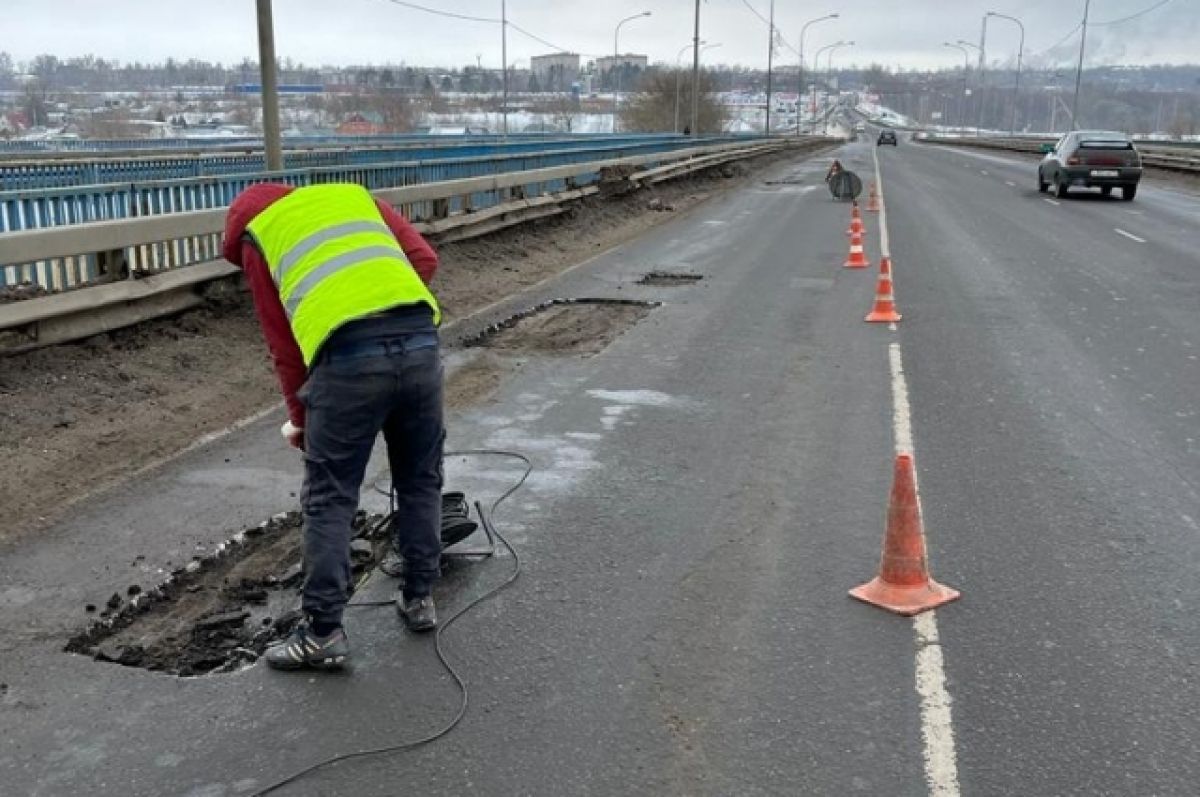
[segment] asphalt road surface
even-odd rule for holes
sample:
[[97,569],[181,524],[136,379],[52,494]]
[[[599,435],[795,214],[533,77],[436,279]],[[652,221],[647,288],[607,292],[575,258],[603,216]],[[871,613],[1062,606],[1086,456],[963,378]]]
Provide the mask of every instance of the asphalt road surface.
[[[1200,780],[1200,621],[1200,448],[1200,255],[1200,200],[1144,186],[1135,203],[1087,198],[1043,202],[1030,163],[905,143],[879,152],[901,322],[896,329],[862,323],[874,295],[874,271],[845,270],[847,207],[830,201],[821,181],[827,160],[781,166],[761,184],[724,196],[493,310],[495,317],[549,298],[610,297],[663,303],[594,358],[527,355],[493,398],[451,419],[450,448],[508,448],[529,454],[538,470],[497,517],[525,561],[519,582],[450,629],[444,642],[472,691],[467,719],[450,736],[419,750],[332,766],[280,791],[284,794],[427,795],[1190,795]],[[143,540],[184,559],[195,544],[294,505],[296,461],[280,449],[274,416],[200,448],[87,505],[39,541],[0,558],[0,626],[11,645],[0,658],[0,776],[11,794],[245,795],[326,756],[420,737],[453,716],[457,695],[426,638],[405,634],[389,608],[350,610],[354,670],[337,676],[279,674],[257,666],[236,674],[181,680],[59,653],[84,601],[120,583]],[[846,590],[874,575],[898,430],[892,351],[901,351],[931,560],[938,578],[964,595],[918,624],[849,600]],[[506,576],[514,561],[508,556],[456,569],[438,593],[444,615]],[[449,482],[484,500],[501,492],[520,470],[477,456],[448,461]],[[704,280],[675,288],[636,284],[650,270],[692,272]],[[837,155],[870,179],[873,146],[859,142]],[[878,263],[880,216],[866,213],[868,257]],[[389,584],[376,578],[365,597],[388,597]]]

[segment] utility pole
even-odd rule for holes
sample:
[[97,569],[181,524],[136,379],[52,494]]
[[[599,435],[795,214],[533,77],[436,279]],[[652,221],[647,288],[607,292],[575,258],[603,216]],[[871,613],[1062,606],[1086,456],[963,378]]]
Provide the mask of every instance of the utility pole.
[[1071,113],[1072,130],[1078,129],[1078,106],[1082,72],[1085,52],[1087,23],[1090,7],[1090,0],[1085,0],[1085,4],[1084,15],[1081,27],[1081,39],[1075,85],[1074,95]]
[[283,169],[277,86],[276,63],[271,0],[256,0],[259,54],[261,78],[261,92],[266,166],[268,171],[279,171]]
[[765,127],[765,133],[769,138],[770,132],[772,89],[773,53],[775,44],[774,37],[775,33],[774,26],[774,13],[775,1],[771,0],[770,4],[769,19],[768,54],[768,60],[766,81],[766,104]]
[[700,31],[700,0],[695,0],[693,50],[694,54],[693,65],[693,82],[692,93],[691,124],[690,128],[693,136],[698,135],[698,115],[699,79]]
[[506,139],[508,135],[508,73],[507,50],[507,29],[506,0],[501,0],[502,12],[502,129],[503,135]]

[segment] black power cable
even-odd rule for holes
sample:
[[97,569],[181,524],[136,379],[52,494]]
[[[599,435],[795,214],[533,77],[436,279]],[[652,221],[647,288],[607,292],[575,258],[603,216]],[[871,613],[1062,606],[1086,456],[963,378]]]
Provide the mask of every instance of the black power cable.
[[[443,647],[443,636],[453,623],[474,608],[497,594],[515,582],[521,574],[522,567],[519,553],[498,530],[492,520],[500,504],[523,486],[533,470],[533,464],[527,457],[517,452],[491,449],[471,449],[445,452],[444,457],[463,456],[497,456],[518,460],[524,464],[525,470],[519,480],[491,503],[488,513],[484,513],[480,502],[475,503],[482,525],[500,541],[513,557],[514,563],[513,569],[504,581],[470,601],[440,624],[434,636],[435,652],[441,664],[455,682],[461,697],[455,716],[438,730],[423,737],[406,742],[352,751],[335,755],[301,769],[254,792],[250,797],[262,797],[319,770],[350,760],[401,752],[423,746],[444,737],[456,728],[467,712],[469,701],[469,691],[465,681],[449,660]],[[393,601],[373,601],[349,604],[347,608],[395,605]]]

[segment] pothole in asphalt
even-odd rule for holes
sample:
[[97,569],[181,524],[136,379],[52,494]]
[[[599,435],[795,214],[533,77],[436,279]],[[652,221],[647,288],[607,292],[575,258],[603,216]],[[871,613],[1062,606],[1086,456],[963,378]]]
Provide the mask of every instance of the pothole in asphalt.
[[703,279],[702,275],[687,273],[652,271],[642,277],[637,284],[651,286],[661,286],[670,287],[681,286],[694,283]]
[[617,299],[555,299],[513,316],[489,328],[480,334],[463,342],[466,347],[481,346],[500,351],[528,351],[556,355],[580,354],[588,357],[602,351],[623,333],[647,316],[660,303]]
[[[101,619],[67,642],[66,651],[122,665],[186,676],[233,671],[256,660],[270,643],[286,636],[300,619],[299,588],[302,581],[302,518],[298,512],[279,515],[230,539],[215,552],[173,572],[164,582],[146,592],[131,586],[127,601],[114,593]],[[351,548],[355,580],[369,572],[384,549],[378,515],[370,516],[360,511],[354,520]]]

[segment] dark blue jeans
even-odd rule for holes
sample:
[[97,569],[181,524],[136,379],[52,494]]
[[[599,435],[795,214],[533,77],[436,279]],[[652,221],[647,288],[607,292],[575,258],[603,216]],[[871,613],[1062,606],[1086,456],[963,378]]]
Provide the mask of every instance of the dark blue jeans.
[[356,321],[337,331],[321,350],[301,394],[307,408],[305,435],[305,481],[302,495],[306,575],[302,603],[304,611],[317,622],[339,623],[348,599],[351,575],[349,539],[367,464],[379,431],[385,436],[393,486],[399,499],[392,526],[393,543],[407,562],[405,593],[407,598],[426,596],[439,575],[442,467],[444,437],[442,371],[437,333],[428,310],[409,308],[390,315]]

